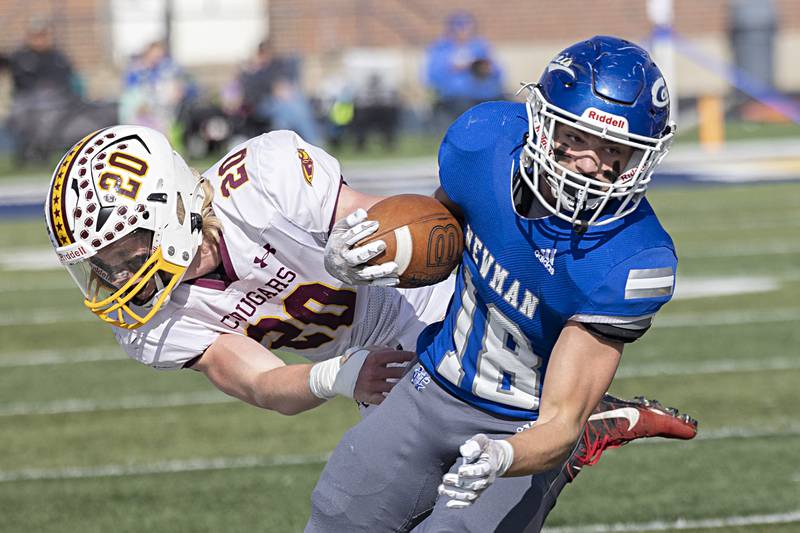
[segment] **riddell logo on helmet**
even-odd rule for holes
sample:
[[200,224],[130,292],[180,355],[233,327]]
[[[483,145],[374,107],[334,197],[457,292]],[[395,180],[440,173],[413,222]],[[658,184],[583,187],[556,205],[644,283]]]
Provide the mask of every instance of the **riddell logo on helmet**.
[[59,252],[59,258],[61,263],[68,263],[73,262],[82,257],[88,254],[87,250],[83,246],[79,246],[79,247],[69,250],[63,252]]
[[628,130],[628,123],[625,117],[603,112],[595,108],[590,107],[584,111],[582,118],[596,125],[607,127],[627,132]]

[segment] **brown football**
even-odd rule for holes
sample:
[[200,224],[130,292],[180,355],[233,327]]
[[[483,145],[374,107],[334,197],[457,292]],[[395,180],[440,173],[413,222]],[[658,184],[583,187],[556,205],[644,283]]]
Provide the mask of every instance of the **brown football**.
[[432,197],[414,194],[405,194],[390,197],[376,204],[368,210],[368,219],[378,221],[381,225],[376,233],[361,241],[359,245],[380,239],[385,241],[387,249],[367,263],[371,264],[380,264],[393,260],[398,263],[400,275],[399,287],[410,288],[435,284],[447,278],[460,261],[463,249],[463,234],[459,223],[445,206]]

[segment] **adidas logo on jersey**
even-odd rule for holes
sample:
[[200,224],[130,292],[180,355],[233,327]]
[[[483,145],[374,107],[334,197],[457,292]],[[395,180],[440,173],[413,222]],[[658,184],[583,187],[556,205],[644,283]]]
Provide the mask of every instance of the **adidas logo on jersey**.
[[555,258],[557,251],[556,249],[540,249],[533,252],[537,258],[547,270],[550,275],[554,275],[554,264]]

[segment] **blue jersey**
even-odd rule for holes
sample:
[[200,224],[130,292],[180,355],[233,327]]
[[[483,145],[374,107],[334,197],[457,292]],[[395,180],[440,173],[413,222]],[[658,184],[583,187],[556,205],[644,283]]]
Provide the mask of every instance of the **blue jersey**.
[[550,354],[567,321],[626,325],[651,318],[658,309],[671,298],[677,261],[673,244],[645,199],[632,214],[606,225],[591,227],[581,236],[556,215],[530,220],[517,215],[512,204],[512,175],[518,170],[520,150],[527,132],[527,115],[523,104],[493,101],[468,110],[448,130],[439,152],[440,184],[450,199],[459,206],[464,216],[465,249],[457,275],[455,292],[444,320],[425,329],[418,340],[418,351],[422,365],[443,387],[465,402],[499,415],[535,420]]

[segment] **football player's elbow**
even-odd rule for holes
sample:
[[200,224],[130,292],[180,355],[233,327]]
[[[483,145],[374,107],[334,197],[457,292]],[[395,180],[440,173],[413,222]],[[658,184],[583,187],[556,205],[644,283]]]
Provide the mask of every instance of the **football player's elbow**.
[[267,408],[277,412],[282,415],[289,416],[293,416],[303,412],[308,409],[306,407],[295,404],[279,402],[273,408]]
[[293,397],[292,394],[285,391],[275,391],[270,387],[260,388],[258,392],[254,391],[254,399],[253,403],[257,406],[267,410],[274,411],[282,415],[291,416],[298,414],[307,410],[313,406],[304,401],[300,398]]
[[555,434],[556,436],[553,441],[553,447],[548,464],[548,468],[553,468],[565,462],[569,457],[575,447],[576,443],[580,437],[583,426],[578,423],[573,423],[573,421],[565,421],[557,419],[553,421],[560,426]]
[[564,437],[560,442],[551,465],[553,467],[563,464],[569,457],[574,448],[579,436],[578,434],[569,433],[564,435]]

